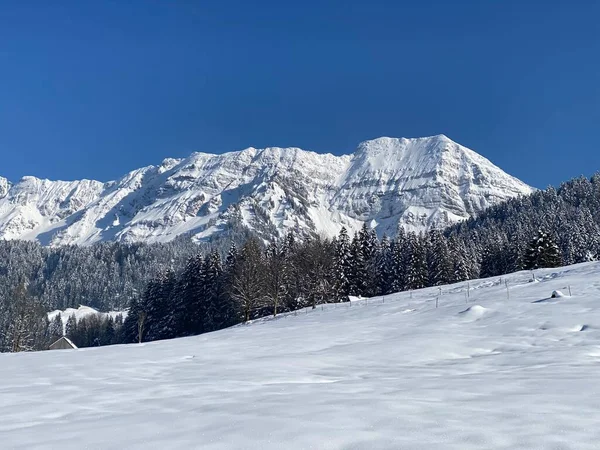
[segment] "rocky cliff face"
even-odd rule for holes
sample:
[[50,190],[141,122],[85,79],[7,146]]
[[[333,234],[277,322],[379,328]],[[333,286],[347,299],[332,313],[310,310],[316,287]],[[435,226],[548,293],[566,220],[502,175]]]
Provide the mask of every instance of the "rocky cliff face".
[[185,159],[166,159],[161,165],[137,169],[119,180],[106,183],[87,180],[68,182],[42,180],[28,176],[13,185],[0,177],[0,239],[37,239],[45,245],[88,244],[101,241],[152,242],[167,241],[186,233],[196,239],[208,239],[231,227],[248,227],[268,239],[283,235],[290,229],[306,234],[317,233],[333,236],[343,225],[352,232],[367,222],[382,234],[394,235],[398,225],[414,230],[441,227],[476,214],[488,206],[514,196],[530,193],[531,188],[503,171],[478,154],[442,136],[412,139],[381,138],[361,143],[353,155],[337,156],[310,152],[295,148],[253,148],[219,155],[196,153]]

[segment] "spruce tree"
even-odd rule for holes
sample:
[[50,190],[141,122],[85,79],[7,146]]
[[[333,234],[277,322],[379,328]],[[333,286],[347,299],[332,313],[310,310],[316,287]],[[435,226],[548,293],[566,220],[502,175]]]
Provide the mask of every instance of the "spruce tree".
[[541,268],[556,267],[561,264],[561,257],[560,252],[555,240],[545,231],[539,229],[536,236],[530,241],[525,258],[525,264],[527,269],[534,269]]
[[346,301],[351,289],[351,283],[350,279],[352,275],[351,250],[349,237],[346,228],[342,226],[335,244],[334,276],[335,284],[335,291],[336,301]]
[[349,280],[350,294],[354,296],[362,296],[366,294],[368,272],[367,267],[367,262],[364,255],[362,241],[359,234],[356,234],[353,239],[350,246],[350,273]]
[[388,237],[384,235],[381,242],[379,255],[377,262],[377,271],[379,275],[379,283],[378,290],[383,296],[393,292],[394,276],[394,253],[395,243]]
[[453,264],[450,258],[450,254],[447,241],[438,230],[432,230],[429,234],[429,241],[427,258],[429,275],[429,284],[435,286],[446,284],[452,281],[454,277],[453,270]]

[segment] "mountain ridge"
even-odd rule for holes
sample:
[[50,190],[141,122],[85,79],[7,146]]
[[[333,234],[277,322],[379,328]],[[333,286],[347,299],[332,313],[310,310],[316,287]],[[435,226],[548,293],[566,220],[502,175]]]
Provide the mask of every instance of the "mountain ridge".
[[297,148],[268,147],[261,149],[250,147],[242,150],[220,154],[196,152],[185,158],[166,158],[159,164],[136,169],[113,181],[103,182],[92,180],[53,181],[27,176],[14,184],[0,177],[0,239],[37,239],[45,245],[90,244],[103,241],[145,242],[165,242],[185,233],[202,241],[243,226],[268,239],[277,237],[292,229],[302,234],[335,235],[343,225],[354,232],[366,221],[381,233],[394,234],[398,226],[418,231],[447,225],[476,214],[490,205],[514,196],[532,192],[532,188],[504,172],[484,157],[442,135],[420,138],[400,138],[382,137],[361,142],[352,154],[337,156],[330,153],[318,153]]

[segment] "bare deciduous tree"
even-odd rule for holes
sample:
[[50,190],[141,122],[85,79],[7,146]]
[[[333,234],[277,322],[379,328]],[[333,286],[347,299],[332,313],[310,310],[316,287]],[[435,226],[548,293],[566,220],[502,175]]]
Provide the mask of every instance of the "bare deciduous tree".
[[264,260],[259,243],[253,239],[249,239],[243,247],[235,264],[231,289],[231,296],[238,305],[243,317],[243,322],[250,320],[253,311],[263,306],[265,302],[264,288],[265,272],[265,267]]
[[265,293],[269,306],[273,308],[273,316],[276,317],[279,311],[279,307],[286,292],[285,278],[287,266],[284,252],[280,245],[276,244],[271,244],[267,249],[265,263],[266,268],[264,281]]
[[4,340],[8,348],[8,351],[15,352],[31,351],[42,349],[47,343],[45,337],[48,325],[47,319],[43,308],[33,299],[29,296],[25,282],[21,282],[15,290],[7,314],[9,323]]

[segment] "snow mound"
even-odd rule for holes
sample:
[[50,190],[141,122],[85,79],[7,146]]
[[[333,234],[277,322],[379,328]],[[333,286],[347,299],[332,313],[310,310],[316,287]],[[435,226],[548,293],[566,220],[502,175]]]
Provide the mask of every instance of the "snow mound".
[[462,311],[458,314],[470,320],[477,320],[483,317],[491,311],[491,310],[480,305],[474,305]]
[[551,295],[551,298],[560,298],[567,297],[564,293],[559,290],[554,290]]

